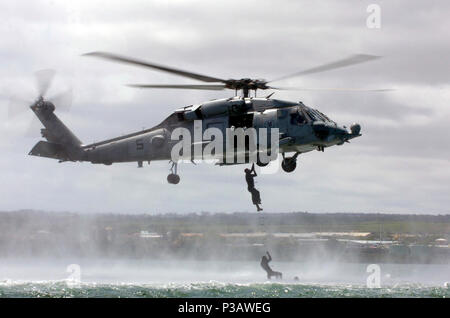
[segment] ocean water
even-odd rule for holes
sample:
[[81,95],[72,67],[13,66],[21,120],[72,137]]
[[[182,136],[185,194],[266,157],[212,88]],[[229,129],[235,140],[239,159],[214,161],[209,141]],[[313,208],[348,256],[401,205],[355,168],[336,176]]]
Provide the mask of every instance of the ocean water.
[[172,297],[198,297],[263,298],[271,297],[282,298],[311,297],[393,297],[430,297],[445,298],[450,297],[450,289],[443,287],[428,287],[419,285],[399,286],[388,288],[365,288],[360,286],[344,285],[327,285],[268,283],[254,284],[221,283],[217,282],[155,285],[151,284],[129,284],[125,283],[113,284],[82,283],[76,286],[61,282],[48,282],[29,282],[25,283],[15,282],[6,282],[0,283],[0,297],[32,297],[36,298],[49,297],[65,297],[118,297],[122,298],[127,297],[137,298],[146,297],[155,297],[159,298]]
[[378,264],[380,288],[368,288],[367,279],[373,272],[367,272],[368,264],[322,263],[292,263],[272,262],[273,269],[283,272],[283,280],[268,281],[258,262],[225,262],[169,260],[165,261],[107,260],[88,261],[62,260],[45,261],[41,260],[2,260],[0,264],[0,297],[228,297],[232,298],[249,297],[390,297],[450,297],[450,265]]

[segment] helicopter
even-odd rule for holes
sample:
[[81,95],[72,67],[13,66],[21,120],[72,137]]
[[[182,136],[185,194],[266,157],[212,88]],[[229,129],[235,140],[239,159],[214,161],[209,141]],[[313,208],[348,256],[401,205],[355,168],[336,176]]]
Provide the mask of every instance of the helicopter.
[[[337,145],[342,145],[352,139],[361,136],[361,126],[354,122],[349,128],[339,125],[321,112],[300,102],[285,101],[271,98],[273,93],[263,97],[257,97],[255,92],[266,90],[313,90],[309,88],[281,87],[268,85],[275,81],[331,70],[378,59],[379,56],[359,54],[281,77],[271,81],[247,78],[235,79],[225,79],[203,75],[120,55],[104,52],[91,52],[83,55],[165,72],[201,81],[206,84],[132,84],[127,86],[138,88],[192,89],[203,90],[235,90],[235,96],[183,107],[175,110],[159,124],[151,128],[90,144],[83,144],[75,135],[55,114],[56,106],[50,101],[43,98],[50,84],[51,76],[47,77],[38,98],[30,107],[45,128],[41,129],[41,136],[47,140],[40,140],[30,151],[29,155],[56,159],[60,162],[88,162],[107,165],[124,162],[137,162],[138,167],[142,167],[144,162],[167,160],[172,164],[167,180],[169,184],[177,184],[181,181],[177,171],[178,161],[172,159],[171,152],[179,140],[173,140],[172,133],[178,128],[183,128],[194,134],[195,129],[205,130],[213,127],[225,135],[228,130],[249,129],[276,128],[277,153],[282,153],[282,169],[289,173],[296,169],[298,155],[315,150],[323,152],[325,148]],[[245,163],[249,162],[249,148],[246,143],[243,149],[233,148],[231,156],[236,156],[236,152],[245,152]],[[224,162],[223,156],[231,154],[226,151],[220,154],[219,165],[238,164],[237,162]],[[262,167],[270,162],[260,160],[258,147],[256,164]],[[387,89],[347,89],[351,91],[384,91]],[[191,161],[204,158],[202,154],[194,154],[190,155]],[[321,90],[343,90],[341,89],[317,89]],[[261,140],[257,137],[255,142],[259,144]],[[238,91],[242,91],[242,96],[238,96]],[[250,91],[254,91],[254,96],[250,96]],[[207,144],[202,140],[202,148]]]

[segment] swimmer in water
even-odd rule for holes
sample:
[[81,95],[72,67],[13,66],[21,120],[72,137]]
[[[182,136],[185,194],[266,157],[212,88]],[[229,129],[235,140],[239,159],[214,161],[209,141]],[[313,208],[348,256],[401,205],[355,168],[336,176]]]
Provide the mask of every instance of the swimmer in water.
[[281,272],[273,271],[268,264],[272,259],[271,256],[268,251],[265,253],[267,254],[262,257],[260,265],[265,270],[267,274],[267,278],[270,280],[273,275],[276,278],[282,279],[282,274]]

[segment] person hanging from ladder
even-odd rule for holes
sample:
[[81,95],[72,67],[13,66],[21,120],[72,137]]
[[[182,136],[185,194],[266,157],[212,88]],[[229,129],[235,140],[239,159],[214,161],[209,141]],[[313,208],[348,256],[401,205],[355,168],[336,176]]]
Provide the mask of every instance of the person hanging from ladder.
[[263,209],[259,206],[261,203],[260,193],[255,187],[254,179],[257,175],[255,169],[254,164],[253,162],[251,170],[247,168],[243,171],[245,171],[245,176],[248,187],[248,191],[250,192],[252,196],[252,200],[253,204],[257,206],[257,211],[262,211]]

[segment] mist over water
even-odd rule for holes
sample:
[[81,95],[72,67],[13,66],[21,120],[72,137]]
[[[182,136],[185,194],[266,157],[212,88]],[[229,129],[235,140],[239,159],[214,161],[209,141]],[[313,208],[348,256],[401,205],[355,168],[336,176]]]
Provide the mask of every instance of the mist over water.
[[[88,283],[107,283],[118,284],[122,283],[145,284],[199,283],[213,281],[227,283],[263,283],[268,282],[265,273],[259,264],[259,259],[253,262],[245,261],[234,261],[230,262],[222,261],[162,260],[153,261],[145,260],[82,260],[78,262],[74,260],[2,260],[0,264],[0,281],[27,281],[31,282],[44,281],[61,281],[69,279],[71,275],[67,270],[68,265],[75,264],[80,266],[80,281]],[[347,284],[365,286],[368,275],[366,271],[368,264],[346,263],[337,263],[281,262],[273,261],[271,265],[273,269],[283,273],[283,280],[271,280],[278,283],[294,283],[294,276],[299,278],[298,283],[322,284],[326,285],[341,284]],[[441,287],[450,280],[450,266],[439,264],[379,264],[381,271],[381,285],[392,286],[407,284]]]
[[[380,264],[381,288],[367,288],[366,281],[369,273],[365,272],[368,264],[345,263],[287,262],[272,261],[272,269],[283,272],[283,280],[267,280],[264,271],[260,268],[259,260],[226,262],[222,261],[162,260],[127,260],[123,259],[111,260],[82,260],[78,262],[74,259],[42,260],[19,260],[1,260],[0,265],[0,296],[5,297],[349,297],[449,297],[450,266],[439,264],[417,265],[407,264]],[[66,271],[70,264],[78,264],[80,270],[78,280],[74,278],[73,274]],[[296,275],[299,279],[293,280]]]

